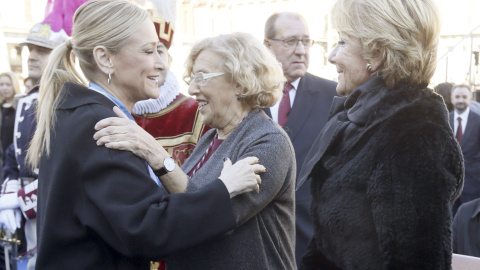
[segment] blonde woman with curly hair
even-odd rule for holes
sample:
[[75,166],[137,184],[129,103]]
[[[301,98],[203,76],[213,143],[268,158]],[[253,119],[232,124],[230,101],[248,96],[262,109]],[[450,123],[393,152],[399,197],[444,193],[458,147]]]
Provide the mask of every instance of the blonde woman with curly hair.
[[299,185],[310,176],[312,195],[311,213],[315,230],[307,253],[302,260],[300,269],[451,269],[452,246],[451,223],[451,208],[463,186],[463,167],[461,151],[449,125],[447,111],[442,98],[427,86],[435,70],[440,27],[439,14],[433,0],[337,0],[333,6],[331,16],[334,28],[338,31],[339,40],[327,59],[335,66],[338,73],[337,92],[343,96],[335,99],[331,109],[330,119],[312,147],[300,174]]
[[[237,227],[230,232],[191,248],[172,254],[166,258],[167,268],[172,270],[179,269],[292,269],[296,267],[294,254],[295,238],[295,227],[294,190],[296,170],[294,151],[288,136],[279,125],[271,120],[260,108],[272,106],[280,96],[285,80],[281,66],[270,51],[251,35],[244,33],[235,33],[204,39],[194,45],[187,58],[185,78],[189,85],[189,94],[196,97],[204,124],[213,127],[200,140],[191,155],[181,168],[189,177],[182,179],[162,179],[162,183],[169,192],[193,192],[209,184],[219,176],[225,157],[235,162],[249,156],[256,156],[266,168],[266,172],[262,174],[262,188],[259,194],[247,193],[231,199]],[[151,164],[159,163],[166,154],[148,134],[139,138],[130,134],[141,133],[141,129],[132,125],[123,128],[121,119],[105,119],[97,127],[107,127],[96,134],[99,144],[105,144],[109,147],[131,150],[143,157]]]

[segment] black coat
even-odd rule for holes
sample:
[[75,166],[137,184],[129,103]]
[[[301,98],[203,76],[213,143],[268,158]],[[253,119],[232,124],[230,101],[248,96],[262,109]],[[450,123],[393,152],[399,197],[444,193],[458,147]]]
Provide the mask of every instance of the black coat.
[[347,98],[336,98],[332,107],[332,116],[313,146],[300,175],[301,182],[308,176],[312,177],[311,187],[313,198],[311,209],[315,232],[307,254],[302,261],[301,269],[451,269],[451,205],[460,193],[463,182],[463,162],[460,149],[449,126],[447,111],[440,96],[422,86],[401,85],[392,89],[387,89],[380,78],[374,77],[357,89]]
[[234,228],[236,224],[228,192],[223,183],[219,180],[194,193],[165,195],[148,174],[145,161],[126,151],[111,150],[103,146],[97,146],[93,136],[95,132],[94,126],[99,120],[116,115],[112,111],[114,103],[101,94],[74,84],[66,83],[60,94],[60,104],[55,113],[56,119],[50,141],[51,149],[49,157],[43,155],[40,162],[37,223],[38,245],[37,269],[138,269],[147,260],[157,260],[170,253],[203,241]]

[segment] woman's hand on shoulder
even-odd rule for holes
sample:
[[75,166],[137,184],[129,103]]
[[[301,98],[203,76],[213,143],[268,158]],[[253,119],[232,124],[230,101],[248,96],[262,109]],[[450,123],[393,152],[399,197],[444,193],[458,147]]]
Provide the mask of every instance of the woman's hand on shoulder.
[[266,168],[262,165],[257,163],[260,161],[255,157],[248,157],[238,161],[232,165],[231,160],[227,158],[224,162],[224,167],[219,178],[221,180],[222,180],[230,194],[231,199],[232,198],[240,194],[252,191],[259,192],[259,186],[261,183],[261,178],[259,174],[265,172]]
[[113,149],[128,151],[147,161],[152,168],[161,168],[163,165],[161,156],[169,156],[169,155],[152,136],[125,115],[116,105],[112,110],[120,117],[110,117],[99,121],[94,128],[98,131],[94,134],[94,138],[99,146],[103,145],[108,148]]

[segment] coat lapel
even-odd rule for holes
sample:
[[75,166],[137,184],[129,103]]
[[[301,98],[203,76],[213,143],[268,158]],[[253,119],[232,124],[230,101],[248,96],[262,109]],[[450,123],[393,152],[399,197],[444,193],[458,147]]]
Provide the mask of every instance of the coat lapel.
[[454,119],[453,121],[454,116],[454,112],[450,112],[449,115],[449,123],[453,132],[455,132],[454,127]]
[[460,145],[462,146],[460,147],[464,147],[466,142],[467,142],[471,139],[469,138],[471,135],[472,131],[475,126],[478,126],[476,114],[470,110],[468,117],[467,125],[466,125],[464,134],[463,135]]
[[315,99],[314,92],[307,90],[310,89],[310,81],[308,76],[304,76],[300,81],[296,94],[293,106],[290,114],[284,128],[287,133],[290,137],[292,141],[295,140],[296,136],[300,133],[300,131],[307,121],[308,115],[312,108],[314,104]]

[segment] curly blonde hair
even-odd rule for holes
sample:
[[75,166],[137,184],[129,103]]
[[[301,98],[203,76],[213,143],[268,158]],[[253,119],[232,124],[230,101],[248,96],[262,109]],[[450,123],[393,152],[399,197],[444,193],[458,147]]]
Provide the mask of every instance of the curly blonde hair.
[[185,65],[186,70],[184,76],[184,80],[189,84],[188,80],[193,73],[193,66],[196,59],[201,52],[207,49],[218,55],[223,59],[222,66],[223,72],[231,76],[232,81],[236,83],[242,88],[240,96],[241,98],[241,103],[244,108],[263,107],[272,107],[280,97],[285,79],[281,65],[270,51],[254,37],[250,34],[244,33],[232,33],[204,39],[194,45],[187,58]]

